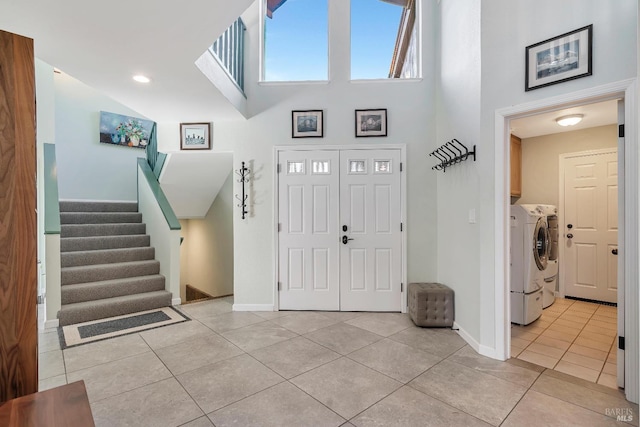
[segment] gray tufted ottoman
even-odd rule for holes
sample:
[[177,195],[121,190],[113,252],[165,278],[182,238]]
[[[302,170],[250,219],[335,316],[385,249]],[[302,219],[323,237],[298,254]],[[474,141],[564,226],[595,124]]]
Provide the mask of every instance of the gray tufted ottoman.
[[452,290],[446,286],[438,283],[410,283],[408,287],[408,311],[411,318],[416,326],[429,327],[452,327],[454,320],[454,295]]

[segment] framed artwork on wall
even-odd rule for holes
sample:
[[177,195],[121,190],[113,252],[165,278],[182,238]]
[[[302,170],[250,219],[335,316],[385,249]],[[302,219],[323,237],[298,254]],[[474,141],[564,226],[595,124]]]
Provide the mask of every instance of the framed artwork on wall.
[[101,143],[145,149],[149,139],[154,122],[149,120],[115,113],[100,111],[100,121],[99,142]]
[[292,112],[292,138],[303,138],[314,137],[323,138],[323,110],[297,110]]
[[204,150],[211,149],[211,123],[180,123],[181,140],[181,144],[180,146],[181,150]]
[[525,52],[525,91],[528,91],[579,78],[592,75],[592,52],[593,24],[526,47]]
[[387,109],[365,109],[363,110],[355,110],[355,137],[374,137],[387,136]]

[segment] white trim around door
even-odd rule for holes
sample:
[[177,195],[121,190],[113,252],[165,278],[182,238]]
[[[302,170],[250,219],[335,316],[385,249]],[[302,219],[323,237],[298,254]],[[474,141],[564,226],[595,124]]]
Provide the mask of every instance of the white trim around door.
[[509,165],[510,148],[509,143],[509,125],[511,119],[557,110],[571,106],[587,104],[614,99],[624,99],[625,109],[625,133],[624,190],[625,194],[624,215],[624,288],[625,296],[624,319],[626,338],[626,351],[624,375],[625,395],[629,401],[637,403],[639,399],[640,371],[638,362],[640,351],[639,344],[640,330],[639,313],[640,299],[638,291],[639,283],[639,212],[640,184],[638,178],[639,155],[637,134],[638,112],[636,103],[638,92],[636,79],[630,79],[567,94],[496,110],[495,115],[495,136],[494,153],[495,167],[494,198],[495,256],[494,260],[495,276],[495,346],[493,358],[505,360],[509,357],[510,344],[509,267],[509,251],[510,231],[508,225],[510,176]]
[[400,218],[403,228],[401,235],[401,281],[403,285],[400,295],[401,300],[400,310],[406,313],[407,305],[406,297],[407,281],[407,242],[406,199],[406,144],[368,144],[366,145],[291,145],[274,147],[273,168],[274,172],[273,191],[274,196],[273,203],[273,234],[274,253],[273,263],[274,267],[273,286],[273,292],[274,310],[280,310],[280,302],[278,286],[280,271],[279,253],[280,249],[279,236],[280,209],[279,200],[280,177],[283,171],[278,172],[278,164],[281,153],[292,152],[319,152],[324,151],[349,152],[356,150],[370,151],[375,150],[400,150],[400,161],[403,169],[400,174]]

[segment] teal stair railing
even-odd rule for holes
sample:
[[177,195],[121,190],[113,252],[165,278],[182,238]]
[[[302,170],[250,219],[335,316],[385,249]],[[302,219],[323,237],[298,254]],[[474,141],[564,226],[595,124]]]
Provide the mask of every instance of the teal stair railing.
[[158,152],[157,139],[157,124],[154,122],[149,138],[149,142],[146,148],[146,153],[147,161],[153,173],[158,180],[167,156],[165,153]]
[[55,149],[55,144],[43,144],[44,164],[44,234],[60,234],[61,232],[58,189],[56,160]]
[[157,178],[153,172],[148,162],[142,158],[138,158],[138,165],[151,190],[151,191],[157,202],[166,220],[168,225],[171,230],[181,230],[181,225],[165,195],[161,188]]
[[213,44],[209,50],[220,64],[226,71],[231,79],[244,94],[244,35],[246,28],[241,18],[238,18]]

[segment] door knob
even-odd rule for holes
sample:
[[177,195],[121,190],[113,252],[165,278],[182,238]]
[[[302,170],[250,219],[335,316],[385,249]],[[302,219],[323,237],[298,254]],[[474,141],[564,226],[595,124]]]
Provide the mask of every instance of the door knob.
[[573,234],[572,233],[568,233],[570,234],[566,234],[568,235],[566,236],[568,239],[572,239],[573,238]]
[[618,249],[612,249],[611,253],[614,255],[618,255]]
[[352,238],[348,238],[345,234],[342,238],[342,243],[346,245],[350,240],[355,240]]

